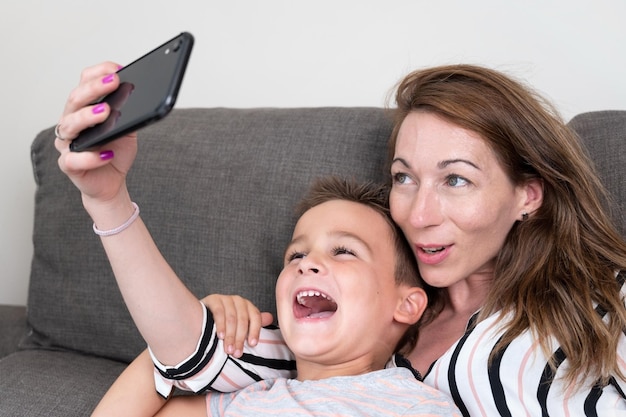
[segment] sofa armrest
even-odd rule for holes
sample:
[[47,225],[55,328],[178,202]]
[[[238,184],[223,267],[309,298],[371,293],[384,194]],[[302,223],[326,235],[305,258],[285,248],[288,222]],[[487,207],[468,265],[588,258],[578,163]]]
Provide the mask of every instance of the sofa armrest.
[[26,306],[18,306],[0,305],[0,358],[5,356],[18,350],[19,343],[26,333],[28,328],[27,321]]

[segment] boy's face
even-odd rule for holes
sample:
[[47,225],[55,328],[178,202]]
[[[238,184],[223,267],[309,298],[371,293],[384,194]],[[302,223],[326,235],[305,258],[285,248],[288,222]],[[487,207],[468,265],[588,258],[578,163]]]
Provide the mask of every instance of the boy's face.
[[360,364],[365,366],[372,361],[373,355],[388,355],[397,342],[397,328],[392,332],[394,312],[401,301],[401,286],[396,286],[394,274],[396,259],[391,228],[382,216],[373,209],[361,204],[342,200],[332,200],[314,207],[306,212],[299,220],[295,228],[292,241],[286,250],[284,268],[279,277],[276,286],[277,310],[280,327],[286,342],[299,360],[299,371],[301,360],[325,366],[331,365],[341,367]]

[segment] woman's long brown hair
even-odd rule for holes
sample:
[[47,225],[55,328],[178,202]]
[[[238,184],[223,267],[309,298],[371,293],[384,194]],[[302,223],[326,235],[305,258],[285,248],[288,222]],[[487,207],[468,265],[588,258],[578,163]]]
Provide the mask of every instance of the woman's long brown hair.
[[618,367],[617,342],[626,328],[626,308],[620,294],[621,284],[615,275],[617,270],[626,270],[626,243],[611,220],[610,199],[577,135],[567,127],[553,107],[529,88],[501,72],[474,65],[451,65],[415,71],[404,78],[397,87],[394,130],[389,144],[389,161],[393,155],[399,127],[407,114],[415,110],[432,112],[461,127],[477,133],[487,142],[514,183],[521,184],[534,177],[543,182],[543,204],[528,220],[518,222],[513,226],[496,261],[493,285],[481,311],[480,320],[500,311],[505,332],[492,355],[528,330],[536,337],[547,356],[552,357],[552,337],[559,343],[569,362],[566,378],[570,384],[589,377],[606,384],[611,375],[624,378]]

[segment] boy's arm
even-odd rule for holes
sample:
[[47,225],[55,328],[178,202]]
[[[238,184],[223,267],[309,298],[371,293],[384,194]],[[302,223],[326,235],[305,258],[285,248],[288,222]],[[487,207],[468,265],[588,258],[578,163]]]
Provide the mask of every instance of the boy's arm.
[[154,367],[147,350],[139,355],[122,373],[109,389],[92,413],[91,417],[111,417],[127,415],[131,415],[136,417],[153,416],[161,409],[166,402],[166,399],[159,395],[155,389],[154,378]]

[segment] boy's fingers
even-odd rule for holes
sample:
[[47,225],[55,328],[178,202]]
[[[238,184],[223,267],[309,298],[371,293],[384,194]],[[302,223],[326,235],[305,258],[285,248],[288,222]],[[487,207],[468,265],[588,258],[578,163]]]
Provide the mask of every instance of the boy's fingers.
[[247,340],[250,346],[255,346],[258,341],[261,327],[271,324],[273,320],[271,313],[261,313],[251,302],[244,298],[239,296],[232,296],[218,295],[214,294],[204,298],[203,301],[212,313],[218,337],[223,340],[225,353],[239,358],[243,353],[244,345]]
[[[250,313],[250,322],[248,338],[248,344],[251,346],[256,346],[259,340],[261,328],[271,325],[273,322],[273,315],[268,312],[261,312],[252,305],[250,306],[254,309],[254,313]],[[256,319],[258,316],[258,320]]]
[[254,320],[260,320],[251,313],[251,303],[242,297],[235,297],[234,301],[237,307],[237,325],[235,331],[235,350],[232,355],[239,358],[243,352],[244,344],[249,334],[250,322]]
[[224,319],[223,306],[221,303],[221,301],[212,295],[210,295],[202,299],[202,301],[210,311],[214,321],[218,338],[223,339],[224,337],[224,326],[225,328]]
[[273,316],[271,313],[267,312],[261,312],[261,326],[264,327],[271,325],[273,322]]
[[225,325],[224,334],[224,346],[227,354],[233,354],[235,351],[236,340],[238,320],[238,315],[236,303],[234,302],[233,297],[226,297],[223,299],[224,307],[224,321]]
[[249,324],[247,334],[247,338],[249,346],[255,346],[258,342],[261,326],[262,328],[262,318],[261,314],[257,308],[253,305],[249,303]]

